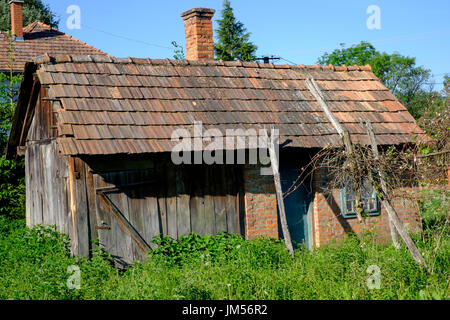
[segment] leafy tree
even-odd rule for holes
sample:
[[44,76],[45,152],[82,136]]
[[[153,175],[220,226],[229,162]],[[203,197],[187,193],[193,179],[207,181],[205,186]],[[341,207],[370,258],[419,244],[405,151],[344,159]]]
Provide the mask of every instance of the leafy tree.
[[371,44],[367,42],[362,41],[360,44],[345,48],[345,44],[341,42],[341,48],[335,50],[331,53],[326,53],[318,59],[318,63],[324,65],[328,65],[330,64],[338,66],[343,65],[365,65],[369,64],[375,58],[377,54],[375,47]]
[[0,215],[5,215],[16,218],[23,217],[25,208],[24,161],[6,160],[3,151],[6,145],[11,125],[11,121],[14,111],[18,90],[19,84],[21,80],[21,74],[14,74],[12,67],[14,60],[14,44],[10,41],[7,53],[9,62],[9,72],[5,73],[0,73],[0,161]]
[[420,66],[416,66],[415,58],[404,56],[397,53],[391,54],[378,52],[374,46],[367,42],[361,42],[361,43],[344,49],[344,44],[341,44],[341,48],[335,50],[331,53],[326,53],[318,59],[318,64],[347,65],[370,65],[374,73],[393,94],[407,107],[410,112],[416,119],[422,116],[426,107],[425,102],[429,97],[429,93],[423,90],[423,86],[430,78],[430,71]]
[[222,14],[222,19],[217,20],[219,27],[216,31],[218,42],[214,44],[214,47],[217,60],[231,61],[236,60],[247,61],[251,61],[256,59],[255,53],[257,49],[256,45],[249,41],[250,33],[247,33],[243,23],[236,20],[229,0],[224,0]]
[[[24,0],[23,9],[23,20],[25,26],[34,22],[39,21],[47,24],[53,27],[57,28],[59,23],[55,13],[53,13],[48,5],[43,3],[42,0]],[[0,0],[0,30],[5,31],[10,30],[11,26],[10,11],[10,0]]]

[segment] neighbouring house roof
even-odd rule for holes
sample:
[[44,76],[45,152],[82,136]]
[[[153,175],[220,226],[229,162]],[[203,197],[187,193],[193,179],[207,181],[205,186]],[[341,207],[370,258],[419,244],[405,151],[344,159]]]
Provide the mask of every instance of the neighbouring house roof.
[[[25,63],[33,60],[34,57],[41,56],[46,53],[50,55],[68,54],[75,55],[101,55],[105,53],[60,31],[40,22],[34,22],[24,28],[24,42],[13,42],[15,50],[15,61],[13,65],[14,71],[19,72],[23,71]],[[0,32],[0,72],[10,70],[9,66],[8,51],[10,39],[6,32]]]
[[[370,67],[298,66],[216,61],[207,62],[104,57],[98,56],[63,56],[52,58],[47,56],[27,65],[30,71],[25,77],[21,90],[35,69],[41,85],[48,88],[49,96],[57,113],[59,130],[58,143],[63,154],[74,155],[136,154],[142,153],[169,152],[178,142],[170,141],[174,129],[187,128],[191,133],[195,121],[202,121],[204,130],[217,127],[224,135],[226,129],[275,128],[280,130],[280,143],[286,143],[286,147],[320,148],[330,144],[334,145],[341,144],[341,139],[305,83],[305,79],[314,78],[322,91],[329,107],[337,119],[349,132],[354,142],[367,143],[366,133],[359,121],[368,119],[372,122],[377,141],[381,145],[396,145],[410,142],[424,134],[407,110],[371,71]],[[12,136],[19,125],[20,121],[13,125]],[[16,115],[16,120],[24,117],[24,110],[22,115]]]

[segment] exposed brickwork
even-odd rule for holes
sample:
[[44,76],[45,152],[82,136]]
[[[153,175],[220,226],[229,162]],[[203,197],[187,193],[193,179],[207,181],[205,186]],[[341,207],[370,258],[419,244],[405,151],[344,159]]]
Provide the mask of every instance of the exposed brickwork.
[[[313,215],[314,229],[314,244],[316,247],[333,242],[333,240],[339,240],[344,238],[345,234],[352,233],[359,235],[370,230],[374,231],[379,242],[389,242],[391,238],[387,212],[381,206],[381,215],[365,218],[365,223],[359,223],[357,218],[344,218],[341,212],[340,190],[333,190],[332,196],[325,196],[321,191],[328,178],[323,171],[315,174],[313,181],[314,190],[315,190]],[[421,223],[419,215],[417,202],[400,196],[394,200],[394,206],[400,218],[407,229],[413,232],[418,232],[421,228]]]
[[11,14],[11,31],[14,36],[19,37],[23,37],[24,34],[23,29],[23,15],[22,11],[23,7],[23,1],[19,1],[15,0],[10,2]]
[[244,168],[244,184],[245,194],[244,198],[245,208],[245,233],[246,239],[252,239],[258,237],[268,237],[277,238],[279,237],[278,230],[277,203],[273,176],[262,176],[260,172],[260,166],[254,165],[249,165]]
[[214,60],[213,33],[212,22],[211,20],[214,14],[215,10],[206,8],[195,8],[185,12],[181,15],[185,23],[186,51],[186,59],[190,60],[207,61]]

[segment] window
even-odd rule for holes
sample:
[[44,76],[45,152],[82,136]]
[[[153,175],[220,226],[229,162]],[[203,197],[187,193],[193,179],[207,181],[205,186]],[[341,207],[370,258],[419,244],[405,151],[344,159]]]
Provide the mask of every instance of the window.
[[[370,216],[375,216],[380,214],[380,208],[378,198],[375,191],[367,179],[361,189],[361,198],[363,205],[363,209],[366,214]],[[353,218],[357,216],[356,211],[356,197],[354,193],[347,187],[341,188],[341,195],[342,213],[345,218]]]

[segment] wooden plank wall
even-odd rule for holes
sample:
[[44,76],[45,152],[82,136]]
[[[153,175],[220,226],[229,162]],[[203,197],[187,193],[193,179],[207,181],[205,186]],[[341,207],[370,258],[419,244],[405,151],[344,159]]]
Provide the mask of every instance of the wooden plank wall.
[[[86,224],[88,220],[87,209],[83,209],[83,196],[86,197],[86,189],[74,174],[73,169],[74,160],[60,154],[55,139],[57,135],[55,112],[50,101],[46,99],[48,95],[46,88],[41,87],[36,105],[35,113],[26,138],[26,152],[25,156],[26,168],[26,220],[29,227],[40,225],[51,226],[56,226],[57,230],[63,233],[68,234],[71,242],[71,250],[75,254],[89,255],[89,244]],[[84,169],[84,163],[78,158],[78,165]]]
[[[203,235],[210,234],[214,235],[220,232],[242,233],[242,202],[242,168],[235,166],[205,166],[201,165],[175,166],[167,155],[143,156],[137,158],[127,157],[111,162],[111,158],[83,159],[63,156],[59,153],[56,141],[57,132],[55,115],[50,102],[46,99],[47,89],[41,87],[34,116],[27,137],[26,162],[26,214],[28,226],[45,225],[55,225],[58,230],[69,235],[72,254],[89,256],[94,247],[93,240],[99,239],[100,243],[117,258],[118,263],[129,263],[135,260],[143,260],[146,255],[141,246],[151,247],[153,238],[160,234],[174,238],[193,232]],[[113,186],[121,186],[151,181],[154,183],[119,190],[105,194],[124,220],[130,224],[134,230],[130,233],[111,211],[110,204],[100,201],[98,189]],[[135,240],[137,234],[144,240],[144,244]]]
[[45,144],[32,144],[28,145],[25,158],[26,164],[26,214],[27,226],[32,227],[39,225],[55,225],[59,231],[71,235],[72,233],[72,221],[68,218],[70,213],[67,183],[68,177],[67,163],[66,158],[59,155],[58,149],[55,141]]
[[119,264],[127,263],[137,260],[143,260],[146,255],[133,239],[132,232],[126,229],[114,216],[109,205],[103,201],[98,193],[118,186],[118,190],[108,191],[104,194],[132,226],[151,248],[153,238],[158,235],[168,235],[174,238],[194,232],[201,235],[210,234],[214,235],[220,232],[241,233],[238,211],[240,207],[239,202],[239,196],[242,172],[238,168],[231,166],[176,166],[169,162],[157,161],[156,167],[139,170],[91,173],[93,176],[94,186],[87,186],[90,194],[94,189],[96,194],[96,217],[98,224],[97,232],[101,245],[114,256]]

